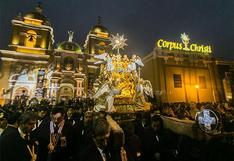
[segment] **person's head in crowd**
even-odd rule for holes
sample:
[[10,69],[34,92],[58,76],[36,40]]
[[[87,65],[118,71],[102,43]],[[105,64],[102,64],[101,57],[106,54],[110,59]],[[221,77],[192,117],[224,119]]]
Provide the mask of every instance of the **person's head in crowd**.
[[163,125],[163,122],[160,116],[158,115],[156,115],[152,117],[151,120],[151,127],[152,127],[154,131],[158,131],[158,130],[162,129]]
[[230,117],[231,118],[225,117],[227,118],[223,118],[222,123],[222,131],[227,132],[234,132],[234,118]]
[[217,107],[217,111],[222,115],[226,113],[225,112],[224,108],[220,103]]
[[135,128],[133,122],[123,122],[121,127],[123,128],[124,132],[126,137],[131,136],[135,134]]
[[21,114],[19,111],[9,111],[7,114],[7,118],[8,124],[12,125],[16,127],[18,127],[18,121]]
[[32,131],[36,124],[37,116],[34,112],[31,112],[30,111],[23,113],[19,118],[19,127],[22,132],[26,134],[28,134]]
[[151,116],[150,113],[142,113],[142,125],[145,127],[149,125],[150,123]]
[[186,116],[185,111],[182,107],[181,109],[178,109],[177,114],[177,118],[180,119],[186,119]]
[[163,112],[164,115],[171,117],[175,117],[175,114],[173,110],[171,110],[173,109],[168,106],[167,106],[165,107],[164,107],[162,112]]
[[142,118],[142,114],[140,112],[136,112],[136,122],[140,122]]
[[58,126],[63,120],[64,122],[65,116],[65,112],[64,108],[60,107],[56,107],[52,109],[51,114],[52,120],[54,123],[54,124]]
[[100,118],[101,119],[97,119],[94,123],[93,128],[93,138],[95,143],[97,147],[101,149],[105,149],[105,148],[107,145],[109,140],[110,132],[110,126],[106,119]]
[[102,109],[99,111],[93,110],[93,119],[94,121],[101,118],[106,119],[107,114],[105,110],[103,109]]
[[101,118],[105,119],[107,115],[106,111],[104,110],[100,110],[98,114],[98,117]]
[[41,120],[45,118],[48,114],[49,112],[49,108],[48,110],[47,106],[40,106],[37,113],[38,115],[38,119]]
[[70,119],[72,118],[74,113],[74,109],[71,107],[70,106],[67,110],[67,114],[66,112],[67,116],[67,118]]
[[2,132],[7,126],[7,119],[5,117],[5,111],[4,111],[0,109],[0,136]]
[[92,111],[86,111],[84,114],[84,125],[87,126],[92,124],[93,119],[93,115]]

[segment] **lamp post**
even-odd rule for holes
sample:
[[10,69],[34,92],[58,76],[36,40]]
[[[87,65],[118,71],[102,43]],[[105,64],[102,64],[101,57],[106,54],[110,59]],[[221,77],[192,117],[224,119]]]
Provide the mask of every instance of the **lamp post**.
[[197,102],[199,103],[200,102],[199,95],[199,85],[195,85],[197,97]]

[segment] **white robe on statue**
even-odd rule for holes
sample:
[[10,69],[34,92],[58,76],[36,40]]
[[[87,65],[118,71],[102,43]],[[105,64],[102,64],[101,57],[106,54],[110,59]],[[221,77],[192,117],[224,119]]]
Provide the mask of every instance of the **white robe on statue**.
[[115,109],[113,105],[114,103],[114,96],[118,94],[119,94],[120,90],[116,89],[111,89],[108,96],[106,98],[107,107],[108,107],[107,111],[110,112],[114,111]]

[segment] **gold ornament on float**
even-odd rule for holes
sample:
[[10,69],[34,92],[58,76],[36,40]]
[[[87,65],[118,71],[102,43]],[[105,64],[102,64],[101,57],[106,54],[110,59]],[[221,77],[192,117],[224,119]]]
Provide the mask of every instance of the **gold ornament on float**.
[[141,78],[140,73],[141,68],[144,66],[139,56],[134,54],[130,59],[126,54],[124,55],[120,54],[119,50],[124,48],[127,44],[125,43],[127,39],[124,39],[123,35],[121,36],[118,34],[115,36],[112,35],[111,41],[112,49],[117,49],[117,54],[111,54],[107,53],[99,54],[94,55],[94,58],[98,60],[94,64],[100,64],[100,74],[96,83],[100,85],[96,87],[96,92],[92,98],[99,100],[95,108],[98,112],[99,107],[106,107],[106,112],[112,112],[119,111],[117,112],[130,111],[135,111],[137,108],[142,110],[149,109],[150,105],[145,99],[145,95],[149,95],[149,96],[153,97],[152,87],[150,82]]

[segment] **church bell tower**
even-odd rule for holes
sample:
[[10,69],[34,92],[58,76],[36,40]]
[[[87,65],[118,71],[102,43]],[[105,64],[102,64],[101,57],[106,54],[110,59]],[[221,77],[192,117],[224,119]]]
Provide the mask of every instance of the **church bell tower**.
[[53,38],[54,37],[53,33],[53,29],[50,24],[48,20],[42,13],[43,9],[41,3],[38,3],[38,4],[34,10],[30,12],[23,16],[19,13],[12,21],[12,37],[9,46],[12,50],[23,53],[38,54],[46,54],[46,51],[52,48],[52,45],[54,41]]

